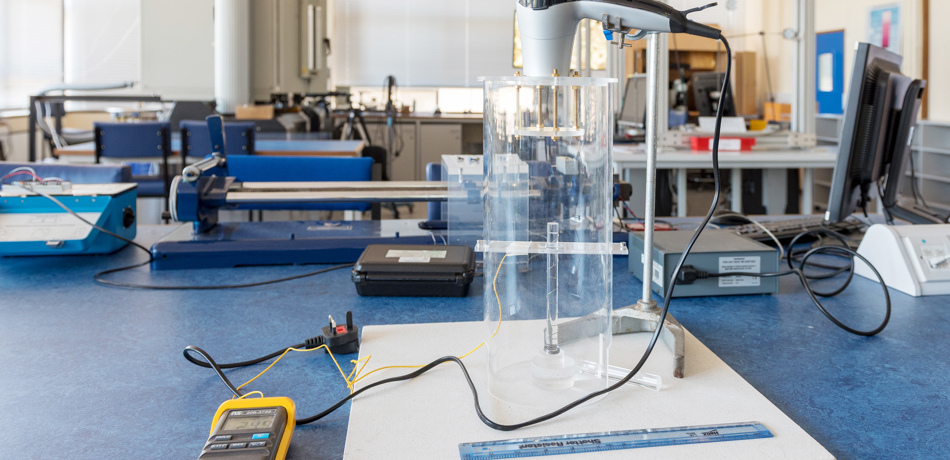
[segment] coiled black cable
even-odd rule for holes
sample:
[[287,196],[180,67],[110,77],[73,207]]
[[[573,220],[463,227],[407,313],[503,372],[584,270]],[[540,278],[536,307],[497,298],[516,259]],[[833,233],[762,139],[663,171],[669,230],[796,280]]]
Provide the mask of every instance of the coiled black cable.
[[[824,246],[807,251],[801,258],[800,268],[793,268],[787,272],[765,274],[732,272],[716,276],[750,276],[775,277],[796,274],[799,278],[814,303],[825,316],[842,329],[857,335],[868,336],[875,335],[884,329],[889,321],[891,310],[889,295],[880,274],[865,258],[847,247]],[[727,65],[717,113],[712,151],[712,161],[715,190],[711,206],[703,220],[692,236],[675,267],[671,281],[665,292],[663,304],[659,314],[658,324],[647,347],[638,363],[625,377],[605,389],[591,393],[547,414],[516,424],[500,424],[487,417],[481,409],[476,388],[465,366],[458,357],[450,356],[442,357],[411,373],[374,382],[354,392],[318,414],[297,420],[298,426],[322,419],[355,397],[373,388],[390,383],[408,380],[419,376],[443,363],[453,362],[459,365],[472,393],[475,411],[481,421],[491,428],[501,431],[510,431],[537,424],[557,417],[584,403],[621,387],[630,381],[647,361],[658,340],[669,309],[673,290],[687,257],[699,236],[710,220],[720,199],[721,189],[718,152],[724,101],[732,64],[732,51],[725,37],[719,36],[727,52]],[[870,266],[881,282],[887,304],[885,319],[878,327],[870,331],[856,330],[842,323],[822,306],[817,297],[835,295],[850,283],[854,270],[853,257],[859,258]],[[803,269],[813,255],[826,252],[837,253],[851,258],[850,273],[844,287],[832,293],[822,293],[812,290]],[[242,396],[227,379],[222,370],[205,352],[195,347],[185,348],[186,359],[195,362],[188,354],[190,349],[198,352],[206,358],[209,365],[238,397]],[[799,235],[791,241],[793,246],[800,237],[822,230],[816,230]],[[828,235],[840,240],[846,246],[843,235]],[[824,279],[821,275],[812,279]]]
[[[840,328],[850,333],[862,336],[872,336],[882,332],[889,322],[891,311],[891,304],[887,287],[882,277],[875,267],[863,256],[848,248],[835,246],[821,246],[812,249],[805,253],[798,268],[792,268],[788,271],[771,273],[737,272],[729,272],[703,275],[713,278],[740,276],[767,278],[796,275],[799,279],[813,303],[825,317]],[[829,312],[818,299],[819,296],[830,297],[836,295],[845,289],[852,279],[854,272],[853,258],[855,257],[864,262],[873,272],[877,278],[883,291],[885,302],[885,317],[875,329],[867,331],[858,330],[846,325]],[[848,278],[845,285],[832,293],[819,293],[810,286],[809,279],[816,279],[805,274],[804,269],[809,258],[817,254],[836,253],[852,258]]]
[[[440,358],[413,372],[402,376],[381,380],[368,385],[353,393],[319,414],[298,420],[298,424],[311,423],[328,415],[351,399],[374,387],[388,383],[412,379],[443,363],[454,362],[460,366],[472,392],[476,411],[481,421],[491,428],[501,431],[510,431],[537,424],[557,417],[591,400],[621,387],[630,381],[642,367],[652,352],[658,340],[669,309],[672,291],[676,284],[676,275],[681,269],[697,239],[712,217],[721,194],[721,186],[719,166],[719,147],[724,101],[732,68],[732,51],[727,39],[720,35],[719,39],[724,45],[727,55],[726,72],[720,96],[716,119],[712,150],[712,162],[715,185],[714,197],[708,211],[701,224],[695,231],[683,252],[674,270],[674,275],[666,291],[662,308],[659,313],[658,326],[655,330],[647,347],[639,361],[625,377],[607,388],[591,393],[547,414],[516,424],[500,424],[489,419],[481,410],[476,389],[463,363],[456,357],[446,357]],[[219,366],[212,364],[214,369],[222,379],[227,380]],[[185,354],[193,347],[185,348]],[[240,396],[236,390],[232,390],[236,395]],[[203,355],[208,358],[207,354],[202,351]],[[208,363],[213,363],[209,358]],[[233,385],[228,386],[233,389]]]

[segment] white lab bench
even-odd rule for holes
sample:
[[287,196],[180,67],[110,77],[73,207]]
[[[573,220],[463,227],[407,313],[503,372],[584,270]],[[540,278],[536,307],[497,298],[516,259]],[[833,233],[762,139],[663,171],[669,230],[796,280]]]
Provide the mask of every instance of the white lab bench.
[[[784,209],[786,198],[786,169],[803,169],[802,198],[802,210],[814,210],[814,171],[819,168],[834,168],[837,157],[837,147],[818,147],[813,149],[756,150],[744,152],[720,152],[719,159],[720,169],[731,169],[731,180],[733,184],[741,183],[742,169],[764,169],[764,199],[767,209]],[[677,198],[677,216],[685,218],[687,209],[687,169],[711,169],[711,153],[707,151],[668,150],[661,150],[657,157],[656,168],[676,170]],[[614,145],[613,154],[614,171],[621,174],[624,180],[630,181],[632,175],[637,171],[644,171],[646,167],[646,154],[643,145]],[[732,187],[732,211],[741,212],[741,187]]]

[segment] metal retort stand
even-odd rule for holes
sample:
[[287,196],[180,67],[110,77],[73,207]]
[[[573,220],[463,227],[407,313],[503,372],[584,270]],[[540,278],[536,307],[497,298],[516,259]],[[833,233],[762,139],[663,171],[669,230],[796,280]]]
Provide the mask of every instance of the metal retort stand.
[[[653,243],[655,216],[655,197],[656,161],[659,143],[658,134],[658,119],[659,115],[658,96],[659,87],[658,76],[659,51],[660,47],[658,33],[648,33],[647,38],[647,86],[646,149],[647,155],[645,203],[643,267],[643,282],[642,297],[636,304],[613,310],[612,319],[612,334],[618,334],[640,332],[654,332],[658,326],[661,310],[652,296],[653,264]],[[683,379],[685,370],[685,331],[671,314],[667,314],[662,326],[660,338],[674,354],[674,377]]]

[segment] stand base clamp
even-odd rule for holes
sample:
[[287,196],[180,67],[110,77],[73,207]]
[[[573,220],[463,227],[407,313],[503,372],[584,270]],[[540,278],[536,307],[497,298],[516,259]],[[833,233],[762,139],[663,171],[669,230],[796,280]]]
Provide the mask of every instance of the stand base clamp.
[[[655,332],[658,323],[660,311],[653,302],[652,306],[639,303],[637,304],[613,310],[612,319],[612,331],[614,335],[627,333],[644,332]],[[674,354],[674,363],[673,376],[682,379],[685,375],[685,333],[683,328],[672,315],[667,314],[661,333],[660,338]]]

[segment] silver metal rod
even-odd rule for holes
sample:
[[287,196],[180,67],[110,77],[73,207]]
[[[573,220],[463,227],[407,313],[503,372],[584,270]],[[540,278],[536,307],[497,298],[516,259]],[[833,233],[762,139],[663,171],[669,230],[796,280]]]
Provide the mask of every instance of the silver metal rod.
[[[558,285],[558,260],[559,254],[550,252],[547,256],[547,313],[546,318],[547,324],[544,349],[547,354],[557,354],[559,350],[557,327],[555,323],[558,317],[559,312]],[[558,247],[559,243],[559,223],[550,221],[547,225],[547,245],[549,249],[554,249]]]
[[643,257],[643,284],[641,304],[645,306],[653,304],[652,295],[653,261],[653,242],[655,217],[656,173],[656,161],[658,146],[658,120],[660,108],[658,106],[658,87],[659,35],[655,33],[650,33],[647,38],[647,90],[646,105],[647,109],[646,126],[646,148],[647,158],[646,173],[644,242]]
[[450,195],[446,182],[409,181],[403,182],[372,182],[273,182],[239,183],[226,194],[226,204],[322,203],[335,202],[405,202],[428,201],[446,201]]

